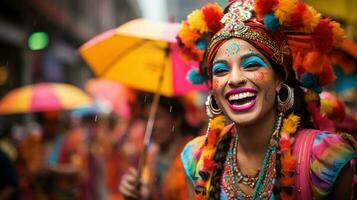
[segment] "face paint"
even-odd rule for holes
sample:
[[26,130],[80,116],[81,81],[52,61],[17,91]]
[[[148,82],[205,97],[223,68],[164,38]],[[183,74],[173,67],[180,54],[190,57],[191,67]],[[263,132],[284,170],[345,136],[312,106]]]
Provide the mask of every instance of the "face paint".
[[216,61],[213,65],[212,70],[212,74],[215,75],[226,72],[228,72],[230,69],[226,62],[224,61]]
[[218,88],[218,85],[219,83],[217,79],[213,78],[212,89],[214,90]]
[[267,72],[268,71],[259,71],[255,73],[254,72],[253,80],[256,81],[260,81],[264,80],[265,76],[266,78]]
[[238,43],[234,42],[233,42],[231,43],[230,43],[225,52],[228,57],[231,56],[237,55],[237,54],[240,49],[240,47]]
[[254,67],[266,67],[268,66],[266,62],[264,60],[259,54],[255,53],[248,53],[244,55],[241,58],[240,66],[245,69],[245,68]]

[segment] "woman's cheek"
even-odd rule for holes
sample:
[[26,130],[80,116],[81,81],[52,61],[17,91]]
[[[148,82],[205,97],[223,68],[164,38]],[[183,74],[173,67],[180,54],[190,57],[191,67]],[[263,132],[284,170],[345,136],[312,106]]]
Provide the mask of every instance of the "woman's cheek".
[[255,82],[264,82],[268,80],[269,80],[268,71],[266,70],[260,70],[249,74],[249,78]]
[[219,86],[219,80],[217,78],[213,77],[212,84],[212,88],[213,90],[217,90]]

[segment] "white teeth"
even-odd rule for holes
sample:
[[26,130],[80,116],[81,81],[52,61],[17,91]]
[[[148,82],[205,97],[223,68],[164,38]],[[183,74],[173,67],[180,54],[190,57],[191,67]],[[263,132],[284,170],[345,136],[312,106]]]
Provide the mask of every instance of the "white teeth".
[[229,96],[228,99],[230,101],[243,99],[249,97],[253,97],[257,94],[250,92],[242,92],[244,93],[234,94]]

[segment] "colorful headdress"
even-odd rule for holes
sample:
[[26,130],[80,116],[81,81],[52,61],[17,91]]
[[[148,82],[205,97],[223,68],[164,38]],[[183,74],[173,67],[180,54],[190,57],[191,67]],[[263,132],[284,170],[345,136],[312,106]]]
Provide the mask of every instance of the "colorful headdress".
[[[329,54],[333,48],[339,45],[344,39],[344,31],[337,22],[324,18],[311,7],[297,0],[234,0],[228,1],[228,5],[224,11],[216,4],[209,4],[198,10],[193,11],[182,24],[178,35],[178,39],[183,55],[200,63],[200,68],[191,70],[188,75],[188,79],[195,84],[205,83],[210,75],[210,66],[217,50],[223,42],[231,38],[239,38],[247,41],[254,46],[264,55],[283,68],[286,78],[293,73],[303,86],[309,89],[305,95],[305,99],[308,103],[309,110],[312,111],[314,121],[321,118],[320,111],[316,103],[319,97],[316,93],[321,93],[321,86],[328,84],[336,79],[332,69]],[[210,174],[215,166],[213,159],[216,146],[219,142],[221,130],[224,125],[221,116],[213,119],[208,130],[205,143],[195,156],[203,167],[199,167],[201,179],[196,180],[195,187],[197,199],[204,199],[208,194],[211,178]],[[294,171],[296,158],[292,154],[293,135],[298,127],[300,118],[292,113],[284,120],[280,134],[279,146],[281,151],[280,161],[282,168],[280,173],[284,175],[280,181],[282,188],[292,188],[295,184],[294,174],[288,173]],[[293,195],[283,191],[280,199],[293,199]]]
[[[318,93],[321,91],[321,86],[328,84],[335,80],[334,74],[330,64],[329,54],[332,49],[340,44],[344,38],[344,32],[338,23],[327,18],[324,18],[311,7],[297,0],[239,0],[237,1],[229,1],[229,5],[224,11],[216,4],[208,4],[201,9],[193,11],[182,24],[178,36],[179,44],[181,44],[182,53],[190,59],[196,60],[201,63],[200,69],[195,69],[189,73],[188,78],[193,84],[200,84],[207,80],[207,75],[209,75],[209,70],[207,70],[220,42],[233,37],[244,39],[249,41],[268,57],[272,58],[272,60],[283,67],[287,74],[290,61],[297,77],[305,87],[313,90]],[[203,60],[204,53],[206,59]]]

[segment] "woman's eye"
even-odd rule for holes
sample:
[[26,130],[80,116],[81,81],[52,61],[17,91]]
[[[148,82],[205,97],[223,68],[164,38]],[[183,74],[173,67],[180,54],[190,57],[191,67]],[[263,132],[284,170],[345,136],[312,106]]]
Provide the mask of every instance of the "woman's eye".
[[229,67],[226,65],[222,63],[217,63],[219,64],[215,64],[212,68],[212,74],[215,75],[221,74],[229,71]]
[[258,63],[250,63],[248,64],[247,64],[243,66],[241,66],[245,69],[257,67],[261,67],[262,65]]
[[241,67],[245,69],[251,69],[257,67],[265,67],[269,66],[265,63],[266,62],[257,56],[253,56],[242,60],[241,63]]

